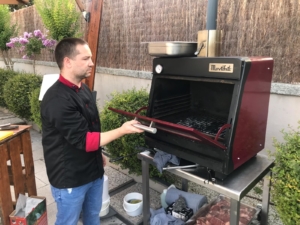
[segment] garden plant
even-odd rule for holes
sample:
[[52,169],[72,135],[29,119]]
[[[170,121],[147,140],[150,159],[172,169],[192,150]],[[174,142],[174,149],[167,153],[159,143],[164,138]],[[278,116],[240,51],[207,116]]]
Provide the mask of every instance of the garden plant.
[[35,67],[35,62],[37,55],[41,54],[41,50],[44,48],[48,48],[49,50],[53,52],[56,41],[52,39],[47,39],[47,35],[42,33],[40,30],[36,30],[32,33],[24,32],[23,36],[11,38],[10,42],[6,43],[6,46],[10,48],[16,48],[19,52],[19,53],[23,55],[22,59],[32,59],[33,61],[33,68],[34,74],[36,74]]
[[9,51],[10,47],[6,45],[7,41],[8,43],[10,39],[16,32],[16,24],[12,25],[10,22],[11,18],[10,16],[9,7],[5,5],[0,5],[0,49],[4,63],[5,63],[7,69],[13,70],[13,64],[14,64],[9,54]]
[[274,145],[276,149],[275,153],[273,155],[275,158],[275,165],[272,171],[273,172],[272,185],[272,197],[273,201],[282,221],[286,225],[300,225],[300,120],[298,129],[292,129],[290,126],[289,131],[282,131],[284,140],[283,142],[279,142],[278,140],[274,139]]
[[76,4],[74,0],[35,0],[35,5],[38,12],[42,19],[44,25],[49,31],[49,36],[54,39],[58,41],[64,38],[69,37],[78,37],[81,35],[79,31],[80,25],[80,18],[81,14],[76,8]]

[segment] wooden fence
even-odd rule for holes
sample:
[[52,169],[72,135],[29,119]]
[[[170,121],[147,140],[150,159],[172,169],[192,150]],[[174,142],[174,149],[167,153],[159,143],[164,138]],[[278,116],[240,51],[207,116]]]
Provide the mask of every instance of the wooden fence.
[[[152,71],[152,58],[147,53],[147,46],[144,42],[157,41],[197,41],[197,32],[206,28],[207,0],[104,0],[98,52],[97,65],[103,67],[145,71]],[[278,0],[274,1],[264,0],[219,0],[217,28],[223,30],[222,47],[221,56],[269,56],[274,58],[275,62],[273,81],[287,83],[300,83],[300,50],[300,34],[300,0]],[[33,6],[14,12],[13,16],[20,26],[19,34],[36,29],[44,29],[38,14],[37,14]],[[40,60],[50,61],[54,58],[45,51]],[[86,28],[86,24],[82,17],[82,25],[80,29],[84,32]],[[90,0],[82,0],[86,5],[90,4]]]

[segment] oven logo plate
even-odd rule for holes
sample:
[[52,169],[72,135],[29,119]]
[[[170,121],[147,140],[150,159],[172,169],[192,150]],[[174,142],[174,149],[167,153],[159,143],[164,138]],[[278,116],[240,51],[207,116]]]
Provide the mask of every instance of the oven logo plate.
[[218,63],[209,63],[209,72],[227,73],[233,73],[234,64],[230,64]]

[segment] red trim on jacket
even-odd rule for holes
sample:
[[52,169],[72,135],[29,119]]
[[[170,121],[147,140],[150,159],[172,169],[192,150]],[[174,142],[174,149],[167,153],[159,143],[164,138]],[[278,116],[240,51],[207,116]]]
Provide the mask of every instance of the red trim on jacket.
[[87,132],[86,137],[86,152],[90,152],[98,150],[100,146],[100,132]]
[[[68,80],[66,79],[60,74],[59,79],[60,82],[69,87],[73,89],[74,89],[77,93],[79,89],[80,91],[80,87],[79,87]],[[80,85],[81,87],[81,82]]]

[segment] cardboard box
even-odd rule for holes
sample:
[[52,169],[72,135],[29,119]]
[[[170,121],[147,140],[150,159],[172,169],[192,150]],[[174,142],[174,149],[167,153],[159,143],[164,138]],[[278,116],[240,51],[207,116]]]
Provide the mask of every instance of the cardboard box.
[[10,215],[10,225],[48,225],[47,216],[46,199],[45,197],[31,196],[31,198],[35,198],[42,199],[44,200],[38,204],[25,218],[14,216],[15,214],[15,209]]

